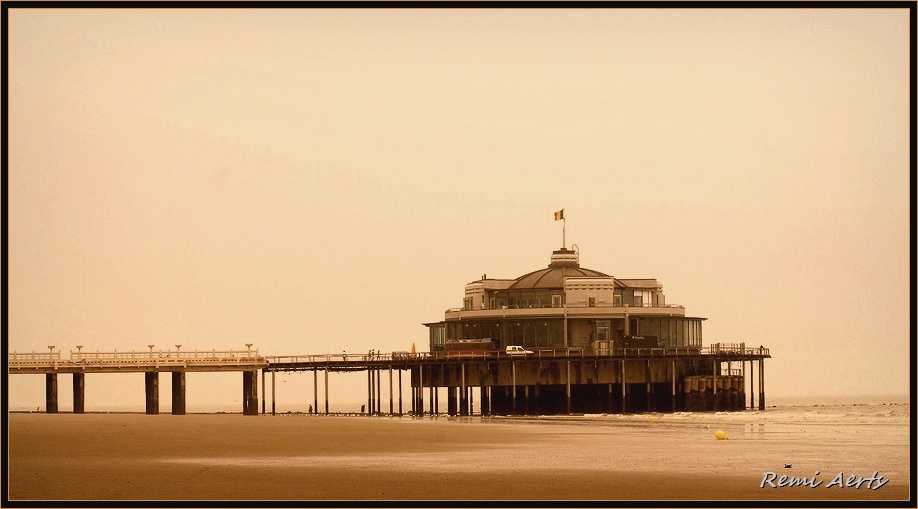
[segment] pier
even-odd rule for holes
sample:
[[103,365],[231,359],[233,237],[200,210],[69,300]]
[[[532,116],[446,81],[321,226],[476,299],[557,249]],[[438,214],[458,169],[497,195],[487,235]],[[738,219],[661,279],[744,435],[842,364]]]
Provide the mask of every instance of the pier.
[[[275,372],[312,372],[313,387],[312,404],[315,413],[329,414],[329,372],[367,372],[366,415],[404,415],[406,398],[409,415],[440,415],[440,389],[446,392],[445,412],[450,416],[484,415],[517,415],[741,410],[747,408],[765,409],[764,360],[771,357],[767,347],[747,347],[741,343],[716,343],[704,348],[690,347],[629,348],[588,351],[578,348],[537,350],[524,356],[510,355],[502,351],[457,356],[441,352],[263,356],[255,349],[198,351],[154,351],[150,344],[148,351],[114,352],[70,352],[69,358],[62,359],[60,352],[8,354],[8,374],[45,374],[46,386],[46,413],[57,413],[58,374],[72,374],[74,413],[84,413],[86,375],[102,373],[143,373],[147,414],[159,414],[159,372],[171,373],[173,415],[185,415],[185,372],[237,371],[242,373],[242,414],[258,415],[258,374],[261,370],[261,414],[267,414],[266,375],[271,373],[270,414],[276,414]],[[410,394],[402,394],[402,375],[406,372],[410,382]],[[320,371],[325,384],[320,407],[318,381]],[[478,401],[478,413],[474,412],[473,402]]]

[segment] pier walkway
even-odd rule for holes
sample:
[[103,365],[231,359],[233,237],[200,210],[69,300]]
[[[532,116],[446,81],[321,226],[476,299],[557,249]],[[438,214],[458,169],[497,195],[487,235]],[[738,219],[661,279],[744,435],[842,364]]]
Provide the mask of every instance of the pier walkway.
[[755,408],[755,391],[759,393],[759,409],[764,409],[764,359],[771,357],[767,347],[747,347],[742,343],[716,343],[706,347],[631,348],[607,350],[600,355],[578,348],[538,349],[526,356],[510,355],[502,351],[484,353],[410,352],[263,356],[255,349],[239,350],[181,351],[178,344],[176,350],[104,352],[72,351],[65,360],[59,352],[13,352],[8,355],[8,374],[44,374],[46,378],[46,413],[57,413],[57,374],[73,374],[74,413],[84,413],[85,374],[90,373],[145,373],[146,413],[159,414],[158,373],[172,373],[172,414],[185,414],[185,372],[241,371],[243,375],[243,414],[258,415],[257,372],[262,374],[262,413],[266,413],[266,373],[271,372],[271,413],[275,413],[274,389],[276,372],[313,371],[313,408],[319,413],[318,372],[324,372],[325,389],[324,412],[328,413],[328,373],[367,371],[367,415],[383,415],[381,372],[388,370],[389,414],[395,414],[393,372],[398,374],[398,415],[402,414],[401,371],[410,371],[412,415],[424,415],[424,388],[428,389],[429,401],[428,412],[439,412],[439,389],[446,388],[450,415],[471,415],[473,386],[479,389],[480,414],[502,413],[513,415],[537,410],[570,414],[579,401],[603,400],[598,410],[639,411],[666,406],[670,409],[736,409],[745,407],[746,364],[748,360],[751,378],[758,363],[758,391],[750,380],[750,407]]

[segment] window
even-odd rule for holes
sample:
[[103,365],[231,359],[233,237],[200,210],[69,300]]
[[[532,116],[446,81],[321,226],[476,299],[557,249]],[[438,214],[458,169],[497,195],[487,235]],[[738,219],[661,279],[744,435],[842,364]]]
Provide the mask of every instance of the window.
[[595,297],[589,297],[588,299],[588,303],[589,307],[595,307]]
[[552,300],[552,307],[561,307],[562,305],[562,296],[560,295],[553,295],[551,296]]
[[610,332],[610,320],[596,320],[595,325],[595,337],[597,341],[603,341],[611,339]]

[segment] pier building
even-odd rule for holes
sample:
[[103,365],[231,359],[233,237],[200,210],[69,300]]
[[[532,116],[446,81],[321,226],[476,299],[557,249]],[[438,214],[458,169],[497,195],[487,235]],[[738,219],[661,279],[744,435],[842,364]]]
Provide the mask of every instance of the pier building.
[[548,267],[527,273],[514,279],[490,279],[485,276],[466,285],[463,306],[447,310],[444,321],[426,324],[430,329],[430,352],[444,351],[447,341],[489,339],[499,350],[514,344],[529,349],[577,348],[591,354],[600,354],[614,348],[646,346],[700,348],[702,343],[702,322],[707,318],[686,316],[682,305],[667,304],[662,285],[655,279],[619,278],[594,270],[580,267],[578,251],[563,248],[552,252]]
[[[261,414],[267,413],[267,373],[271,373],[270,413],[275,414],[275,372],[312,372],[311,400],[315,413],[329,414],[329,373],[367,371],[367,415],[440,415],[440,396],[445,394],[447,415],[505,415],[740,410],[746,407],[765,409],[764,359],[772,357],[768,348],[737,342],[702,343],[702,317],[686,316],[684,306],[667,304],[662,285],[655,279],[620,278],[579,266],[579,251],[562,248],[553,252],[548,266],[513,279],[482,278],[466,285],[462,307],[447,310],[442,321],[429,323],[430,351],[353,354],[260,355],[248,342],[246,350],[201,351],[173,350],[120,352],[85,352],[80,345],[66,360],[49,345],[49,353],[8,353],[7,373],[44,375],[46,384],[46,413],[57,413],[58,374],[72,374],[75,413],[84,413],[86,373],[143,373],[147,414],[159,414],[159,372],[172,374],[172,414],[185,415],[185,372],[242,371],[242,414],[258,415],[258,371],[261,370]],[[408,373],[411,391],[407,409],[403,409],[402,372]],[[320,380],[324,390],[324,405],[320,407]]]
[[[745,408],[747,379],[751,379],[754,361],[758,361],[760,408],[764,408],[764,358],[771,356],[765,347],[749,348],[742,342],[718,342],[703,348],[703,317],[687,316],[683,305],[667,303],[662,284],[654,278],[620,278],[579,265],[579,249],[562,248],[552,252],[548,266],[509,280],[483,277],[464,286],[463,306],[446,310],[443,321],[427,323],[431,356],[448,359],[480,356],[482,360],[468,359],[477,384],[490,387],[479,397],[498,413],[554,413],[704,410],[736,410]],[[490,362],[488,357],[503,357],[508,346],[527,351],[524,357],[515,352],[510,370],[500,362]],[[754,406],[755,393],[750,382],[750,406]],[[746,372],[746,360],[750,361],[749,378]]]

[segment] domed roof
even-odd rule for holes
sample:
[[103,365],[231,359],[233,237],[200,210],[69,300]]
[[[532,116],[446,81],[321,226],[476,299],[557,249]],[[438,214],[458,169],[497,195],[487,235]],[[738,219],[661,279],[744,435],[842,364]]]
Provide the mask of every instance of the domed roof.
[[597,271],[579,267],[579,255],[574,251],[563,248],[553,252],[549,267],[528,273],[517,278],[508,289],[517,290],[551,288],[562,288],[564,277],[608,277],[608,275]]

